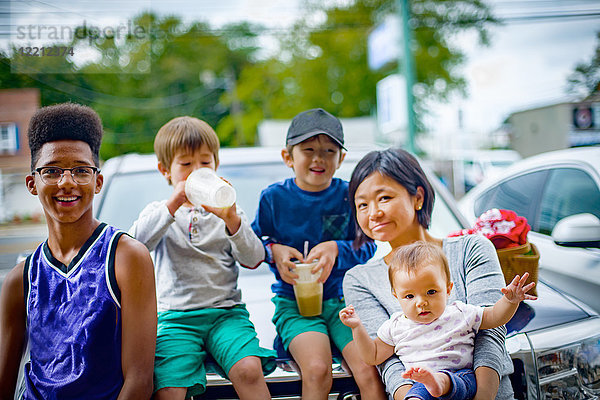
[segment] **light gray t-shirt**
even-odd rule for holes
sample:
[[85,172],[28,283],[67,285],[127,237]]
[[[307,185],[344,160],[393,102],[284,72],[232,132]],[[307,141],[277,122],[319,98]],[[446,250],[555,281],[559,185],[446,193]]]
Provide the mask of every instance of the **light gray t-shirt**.
[[[448,300],[450,302],[458,300],[468,304],[483,306],[493,305],[502,295],[501,289],[505,284],[495,249],[489,239],[476,235],[469,235],[443,239],[443,250],[448,260],[452,279],[454,286]],[[402,312],[399,302],[392,294],[388,276],[388,266],[381,258],[362,265],[357,265],[346,273],[343,284],[343,288],[346,304],[353,304],[370,337],[376,337],[378,328],[396,312]],[[503,326],[498,328],[483,330],[476,335],[473,362],[474,369],[484,366],[494,369],[500,376],[500,385],[496,399],[500,400],[515,399],[508,375],[513,372],[513,364],[504,345],[506,328]],[[395,354],[378,367],[383,381],[390,396],[401,386],[413,382],[402,377],[404,366]]]
[[203,209],[180,207],[173,217],[169,212],[165,201],[151,203],[141,212],[139,217],[130,230],[132,235],[149,249],[154,260],[157,295],[158,311],[175,310],[187,310],[205,308],[226,308],[241,304],[241,293],[237,286],[238,272],[237,260],[243,267],[256,268],[264,259],[264,248],[262,243],[252,230],[244,213],[238,206],[237,211],[242,221],[239,230],[233,235],[229,235],[223,220]]

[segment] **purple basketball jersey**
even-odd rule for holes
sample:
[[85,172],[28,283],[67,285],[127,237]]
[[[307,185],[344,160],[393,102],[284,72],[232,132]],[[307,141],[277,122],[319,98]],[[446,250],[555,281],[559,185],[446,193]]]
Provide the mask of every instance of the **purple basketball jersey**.
[[40,245],[25,263],[24,279],[30,360],[25,367],[26,390],[23,398],[31,399],[116,399],[123,384],[123,376],[121,364],[121,321],[120,292],[116,283],[114,263],[118,239],[124,233],[103,223],[94,232],[67,267],[52,256],[47,241]]

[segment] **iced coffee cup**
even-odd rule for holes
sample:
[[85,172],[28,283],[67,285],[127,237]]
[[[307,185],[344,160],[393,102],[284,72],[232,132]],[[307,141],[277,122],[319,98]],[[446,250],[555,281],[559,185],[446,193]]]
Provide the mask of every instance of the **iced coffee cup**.
[[320,271],[315,274],[311,273],[311,271],[318,263],[318,259],[310,263],[297,263],[294,272],[300,277],[295,280],[294,291],[300,315],[308,317],[320,315],[322,311],[323,285],[318,279],[320,275]]

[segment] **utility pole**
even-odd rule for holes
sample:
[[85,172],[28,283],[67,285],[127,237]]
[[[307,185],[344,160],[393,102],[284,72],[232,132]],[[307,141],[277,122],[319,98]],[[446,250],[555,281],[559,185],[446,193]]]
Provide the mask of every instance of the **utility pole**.
[[403,55],[399,54],[398,64],[399,74],[404,75],[406,83],[407,115],[407,142],[406,144],[407,150],[414,153],[416,149],[415,145],[416,125],[413,105],[414,101],[413,95],[414,75],[414,65],[411,47],[412,35],[411,29],[409,23],[410,15],[409,0],[397,0],[397,8],[402,26]]

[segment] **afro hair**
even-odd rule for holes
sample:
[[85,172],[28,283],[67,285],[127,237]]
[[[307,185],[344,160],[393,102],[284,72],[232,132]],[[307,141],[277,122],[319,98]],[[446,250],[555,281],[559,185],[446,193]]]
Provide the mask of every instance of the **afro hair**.
[[99,166],[99,153],[103,132],[101,119],[95,111],[89,107],[73,103],[63,103],[41,108],[35,113],[30,122],[28,131],[29,145],[31,153],[31,169],[33,170],[39,158],[39,153],[43,145],[49,142],[61,140],[78,140],[87,143],[90,147],[96,166]]

